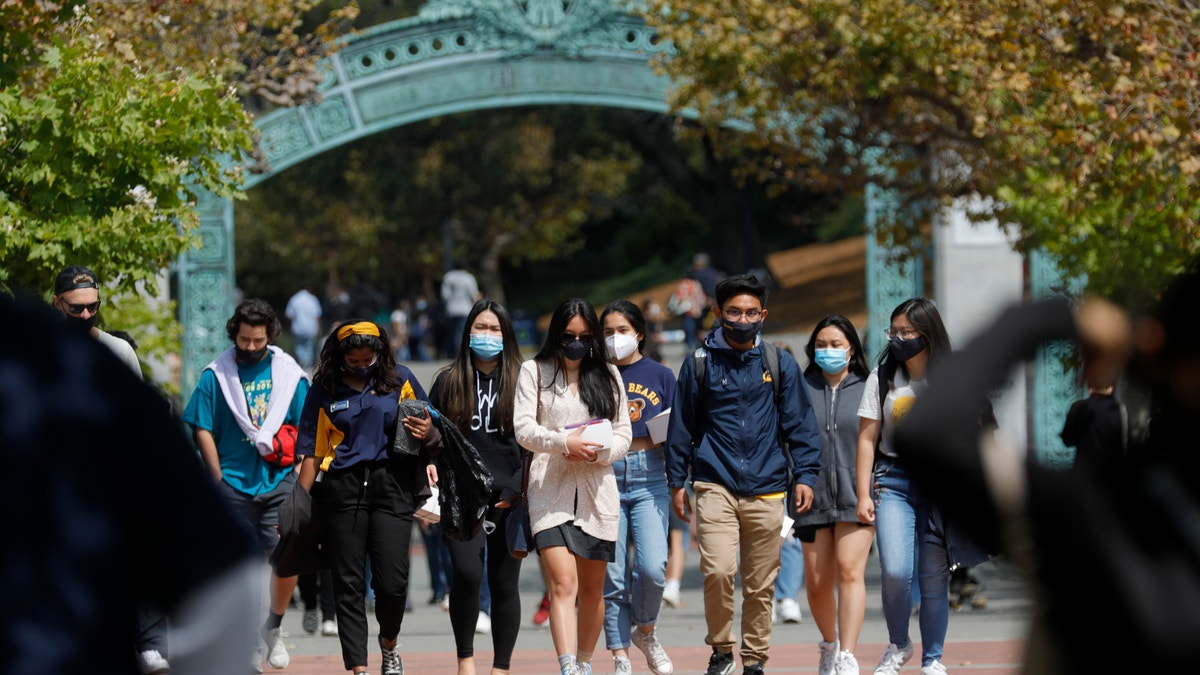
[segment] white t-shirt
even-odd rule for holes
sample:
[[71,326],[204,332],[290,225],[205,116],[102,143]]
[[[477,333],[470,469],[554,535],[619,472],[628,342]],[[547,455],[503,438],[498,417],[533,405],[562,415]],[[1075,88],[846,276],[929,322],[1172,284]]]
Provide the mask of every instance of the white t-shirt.
[[320,320],[322,316],[322,310],[320,302],[315,295],[302,288],[289,301],[285,310],[285,315],[290,319],[292,333],[298,336],[307,337],[316,337],[320,331]]
[[879,377],[877,367],[868,376],[858,411],[858,416],[867,419],[883,421],[883,432],[880,444],[880,452],[889,457],[897,457],[891,440],[896,426],[902,423],[905,416],[910,410],[918,395],[926,389],[926,382],[922,380],[909,382],[898,368],[884,400],[882,412],[879,403]]

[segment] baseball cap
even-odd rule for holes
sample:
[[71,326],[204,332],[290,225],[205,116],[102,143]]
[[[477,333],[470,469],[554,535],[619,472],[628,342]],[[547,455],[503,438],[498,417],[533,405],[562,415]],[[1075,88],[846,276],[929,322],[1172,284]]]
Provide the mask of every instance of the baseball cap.
[[88,267],[73,265],[64,269],[56,276],[54,284],[54,294],[59,296],[63,293],[82,288],[99,288],[96,275]]

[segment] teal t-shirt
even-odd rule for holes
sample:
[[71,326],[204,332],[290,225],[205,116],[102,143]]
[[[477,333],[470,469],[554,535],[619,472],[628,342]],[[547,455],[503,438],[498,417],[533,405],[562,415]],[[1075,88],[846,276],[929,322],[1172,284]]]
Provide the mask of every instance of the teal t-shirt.
[[[280,468],[267,463],[259,454],[252,441],[241,429],[229,408],[213,370],[205,368],[184,412],[182,419],[194,428],[207,430],[214,436],[224,482],[237,491],[252,496],[270,492],[285,478],[292,468]],[[267,401],[272,390],[272,382],[270,365],[273,355],[268,351],[268,356],[256,364],[237,363],[244,396],[243,402],[254,424],[260,424],[265,416]],[[298,425],[309,386],[308,380],[300,379],[290,403],[284,423]]]

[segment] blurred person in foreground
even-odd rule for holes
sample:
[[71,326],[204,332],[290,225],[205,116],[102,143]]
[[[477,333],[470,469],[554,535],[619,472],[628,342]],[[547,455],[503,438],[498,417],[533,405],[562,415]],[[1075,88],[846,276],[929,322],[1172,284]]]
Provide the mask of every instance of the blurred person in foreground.
[[[1196,662],[1196,636],[1200,634],[1200,488],[1194,478],[1200,470],[1194,421],[1200,414],[1200,315],[1194,309],[1200,290],[1200,267],[1194,265],[1164,293],[1156,310],[1133,321],[1120,310],[1103,300],[1089,299],[1074,309],[1061,299],[1011,309],[962,352],[946,362],[945,379],[930,387],[896,435],[897,449],[925,490],[989,548],[1001,545],[1032,577],[1038,606],[1027,648],[1026,673],[1191,672]],[[1072,338],[1082,349],[1086,384],[1099,389],[1116,381],[1128,363],[1130,382],[1147,387],[1152,399],[1148,436],[1132,445],[1124,462],[1059,471],[1041,466],[998,436],[980,435],[971,403],[1003,382],[1014,362],[1031,357],[1042,342]]]
[[178,675],[241,672],[252,650],[254,565],[252,544],[212,484],[160,396],[146,386],[109,350],[85,331],[70,330],[54,313],[0,297],[0,323],[11,328],[0,336],[0,404],[6,415],[0,430],[0,459],[10,480],[0,496],[0,506],[8,515],[0,529],[0,674],[19,675],[50,673],[138,673],[134,625],[139,610],[152,605],[172,616],[171,672]]

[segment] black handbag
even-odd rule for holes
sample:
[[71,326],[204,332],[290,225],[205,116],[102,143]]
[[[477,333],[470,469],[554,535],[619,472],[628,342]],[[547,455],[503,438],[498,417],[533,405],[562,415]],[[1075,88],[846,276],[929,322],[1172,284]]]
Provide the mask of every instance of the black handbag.
[[[279,528],[280,538],[269,559],[278,577],[286,577],[320,571],[331,568],[328,554],[324,547],[324,533],[315,512],[314,496],[297,481],[279,508]],[[318,490],[320,483],[315,483],[313,489]]]
[[533,543],[533,538],[528,507],[528,500],[527,493],[532,453],[522,450],[522,482],[521,493],[510,508],[506,524],[506,539],[510,555],[517,559],[523,559],[528,556]]

